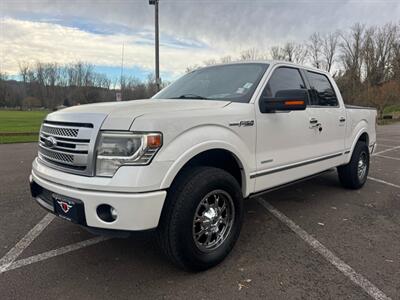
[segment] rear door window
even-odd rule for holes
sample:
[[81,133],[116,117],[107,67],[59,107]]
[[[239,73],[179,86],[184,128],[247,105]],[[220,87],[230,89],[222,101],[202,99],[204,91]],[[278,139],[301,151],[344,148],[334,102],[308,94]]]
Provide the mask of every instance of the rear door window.
[[338,100],[334,90],[327,76],[323,74],[318,73],[309,71],[306,71],[307,77],[309,81],[310,85],[310,91],[311,105],[322,106],[338,106]]

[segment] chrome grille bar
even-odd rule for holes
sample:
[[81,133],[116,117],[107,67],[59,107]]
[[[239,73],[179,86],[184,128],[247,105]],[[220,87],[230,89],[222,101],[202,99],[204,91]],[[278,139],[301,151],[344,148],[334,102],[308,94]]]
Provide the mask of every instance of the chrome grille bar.
[[92,149],[96,139],[97,131],[92,124],[71,122],[58,122],[54,121],[50,122],[45,121],[42,125],[39,137],[39,147],[38,156],[45,164],[57,169],[73,173],[87,175],[92,175],[93,170],[92,165],[93,164]]
[[[89,141],[85,142],[77,142],[73,140],[65,141],[66,140],[61,140],[57,137],[53,136],[57,142],[56,146],[55,146],[51,149],[58,150],[64,150],[67,152],[77,153],[81,153],[85,152],[87,155],[89,148]],[[39,145],[44,146],[42,147],[46,148],[45,141],[52,135],[49,135],[41,133],[40,136],[39,141]]]
[[55,160],[59,163],[63,163],[71,165],[83,167],[87,165],[87,153],[84,154],[72,153],[65,152],[53,149],[45,148],[44,146],[40,145],[39,146],[39,155],[43,155],[47,157],[47,159],[54,160]]
[[42,127],[41,131],[50,135],[56,136],[67,137],[77,137],[79,132],[79,129],[77,128],[68,128],[64,127],[62,128],[45,124]]
[[63,163],[73,165],[74,161],[74,156],[70,154],[53,151],[47,149],[42,146],[40,146],[39,155],[45,158],[46,159],[53,161],[58,161],[56,162]]

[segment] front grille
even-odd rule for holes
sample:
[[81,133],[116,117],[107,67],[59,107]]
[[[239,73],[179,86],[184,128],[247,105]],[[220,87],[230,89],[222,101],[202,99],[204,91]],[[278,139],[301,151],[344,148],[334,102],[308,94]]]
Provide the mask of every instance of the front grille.
[[59,136],[66,137],[77,137],[79,132],[79,129],[75,128],[66,128],[50,127],[46,125],[43,125],[42,128],[42,132],[46,134]]
[[51,160],[53,160],[63,163],[73,164],[74,159],[73,155],[69,154],[66,154],[52,151],[42,147],[40,147],[40,154]]
[[49,122],[45,122],[41,128],[39,140],[39,148],[38,155],[40,159],[48,165],[57,169],[73,173],[88,175],[91,175],[92,170],[90,169],[92,159],[90,146],[91,148],[94,143],[95,137],[95,129],[87,123]]

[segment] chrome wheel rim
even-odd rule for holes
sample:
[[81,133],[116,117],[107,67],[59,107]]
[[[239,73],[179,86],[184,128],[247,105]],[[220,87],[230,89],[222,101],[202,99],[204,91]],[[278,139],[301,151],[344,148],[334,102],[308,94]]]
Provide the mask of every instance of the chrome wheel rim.
[[359,159],[358,164],[358,170],[357,168],[358,176],[359,180],[363,180],[366,174],[367,170],[367,163],[368,165],[367,158],[367,154],[364,152],[362,152]]
[[199,250],[206,252],[213,251],[223,244],[229,235],[234,222],[234,216],[235,214],[233,201],[230,195],[226,192],[222,190],[214,190],[206,195],[197,206],[193,220],[193,228],[192,232],[195,243]]

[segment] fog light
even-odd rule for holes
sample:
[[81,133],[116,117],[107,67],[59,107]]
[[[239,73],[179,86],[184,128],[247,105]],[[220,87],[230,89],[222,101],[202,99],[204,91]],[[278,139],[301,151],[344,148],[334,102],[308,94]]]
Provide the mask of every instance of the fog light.
[[110,223],[116,220],[118,215],[116,209],[109,205],[106,204],[102,204],[98,206],[96,210],[98,216],[102,221]]

